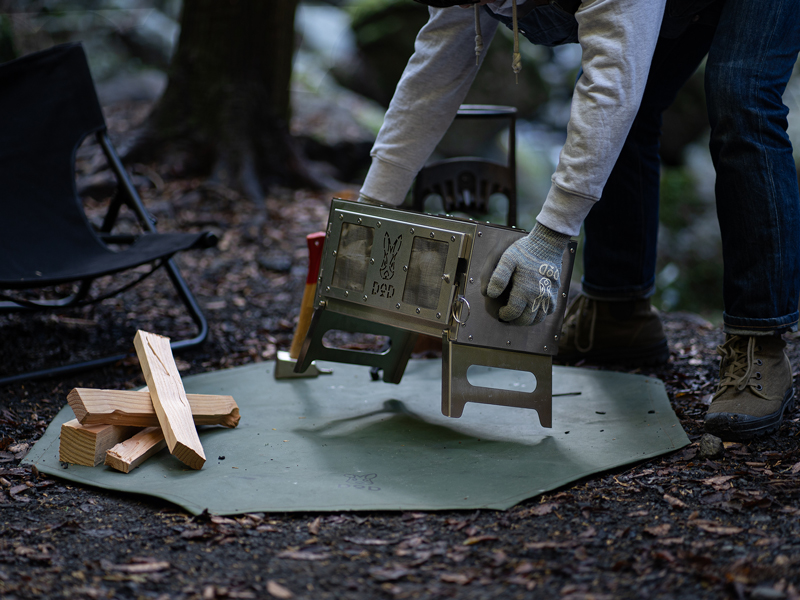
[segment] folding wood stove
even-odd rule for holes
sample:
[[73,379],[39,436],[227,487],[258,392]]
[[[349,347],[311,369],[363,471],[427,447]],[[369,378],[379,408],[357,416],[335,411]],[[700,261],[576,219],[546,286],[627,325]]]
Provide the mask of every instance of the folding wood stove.
[[[445,416],[460,417],[467,402],[471,402],[536,409],[542,426],[552,427],[552,358],[556,353],[566,306],[576,244],[571,241],[564,255],[556,311],[539,324],[525,328],[500,321],[497,313],[507,300],[506,294],[495,300],[484,295],[489,279],[504,250],[527,231],[447,216],[431,215],[333,199],[317,286],[314,314],[294,370],[303,373],[315,359],[371,366],[383,370],[383,380],[399,384],[419,333],[442,338],[442,411]],[[535,388],[531,393],[474,385],[468,381],[467,372],[472,365],[528,372],[536,378]],[[391,339],[387,351],[376,353],[324,346],[323,337],[331,330],[376,334]]]

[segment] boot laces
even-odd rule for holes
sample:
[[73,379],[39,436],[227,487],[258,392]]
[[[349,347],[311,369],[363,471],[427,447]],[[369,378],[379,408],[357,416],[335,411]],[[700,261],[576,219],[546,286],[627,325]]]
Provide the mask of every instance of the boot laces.
[[717,347],[717,351],[722,357],[719,386],[714,398],[720,395],[730,386],[734,386],[738,391],[742,391],[749,385],[753,394],[762,398],[767,399],[761,390],[761,386],[750,382],[756,363],[755,354],[757,345],[755,337],[746,338],[742,336],[733,335],[723,344]]
[[[566,318],[569,319],[574,315],[574,343],[577,351],[583,353],[587,353],[593,348],[594,335],[597,316],[597,306],[596,302],[584,295],[580,295],[576,300],[569,308]],[[586,346],[582,346],[580,341],[581,335],[581,329],[584,318],[591,312],[589,324],[588,337],[588,342]],[[570,329],[568,326],[567,330],[569,333]]]

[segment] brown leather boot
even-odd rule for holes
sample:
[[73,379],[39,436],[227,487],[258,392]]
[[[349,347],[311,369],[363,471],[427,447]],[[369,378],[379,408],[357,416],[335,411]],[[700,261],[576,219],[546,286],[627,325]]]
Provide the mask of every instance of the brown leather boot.
[[557,356],[554,361],[561,363],[573,363],[583,360],[596,363],[622,363],[630,365],[655,365],[667,362],[669,358],[669,349],[660,319],[651,306],[649,299],[625,301],[599,301],[580,294],[567,309]]
[[741,336],[728,334],[724,344],[718,347],[718,353],[722,356],[719,375],[720,379],[717,390],[705,418],[705,430],[723,439],[737,441],[744,440],[776,430],[780,425],[784,412],[792,407],[794,399],[794,390],[791,364],[785,352],[785,341],[779,336]]

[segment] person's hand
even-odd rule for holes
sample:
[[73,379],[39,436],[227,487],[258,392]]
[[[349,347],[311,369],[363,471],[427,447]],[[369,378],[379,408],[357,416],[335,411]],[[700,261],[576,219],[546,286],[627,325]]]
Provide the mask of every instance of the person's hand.
[[562,256],[571,237],[552,230],[537,222],[532,231],[525,237],[519,239],[505,251],[492,275],[487,288],[487,296],[494,298],[499,297],[510,283],[511,287],[508,304],[500,309],[499,314],[500,319],[516,325],[531,325],[539,323],[555,310],[560,283],[560,275],[562,264]]

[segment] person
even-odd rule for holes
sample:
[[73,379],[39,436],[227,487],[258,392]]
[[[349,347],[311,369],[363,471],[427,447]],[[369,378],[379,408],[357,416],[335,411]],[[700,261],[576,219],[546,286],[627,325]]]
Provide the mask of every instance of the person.
[[[781,100],[800,50],[800,6],[796,0],[777,0],[765,4],[756,0],[725,0],[712,16],[713,37],[689,31],[679,43],[659,44],[642,104],[627,143],[601,198],[585,220],[584,272],[581,294],[569,308],[558,356],[566,361],[663,362],[669,355],[661,323],[651,308],[649,298],[654,290],[658,217],[658,156],[657,135],[670,81],[661,74],[679,63],[673,54],[708,53],[705,71],[707,106],[711,126],[710,149],[717,176],[715,192],[724,261],[723,288],[725,342],[718,349],[721,359],[718,384],[705,418],[705,431],[729,440],[744,440],[776,430],[794,401],[792,367],[785,351],[784,333],[797,330],[800,277],[800,196],[791,143],[786,131],[788,109]],[[651,190],[642,195],[637,188]]]
[[[534,43],[549,46],[579,42],[582,48],[582,74],[575,85],[566,140],[545,202],[530,235],[518,241],[504,254],[486,292],[496,298],[511,281],[508,304],[500,310],[500,318],[519,325],[539,324],[555,307],[555,297],[560,285],[561,257],[571,236],[578,235],[583,218],[598,199],[626,139],[643,94],[660,29],[665,0],[480,0],[474,12],[456,7],[443,7],[457,2],[442,0],[417,0],[440,8],[429,7],[429,19],[417,36],[415,48],[396,89],[371,153],[372,163],[360,192],[361,200],[396,205],[401,204],[413,180],[449,126],[472,83],[485,53],[479,52],[481,44],[489,45],[500,22],[515,27],[515,39],[520,33]],[[514,51],[513,69],[520,69],[519,52]],[[476,41],[472,20],[480,36]]]
[[[654,362],[668,360],[669,352],[661,323],[648,302],[653,289],[658,211],[658,141],[661,113],[711,48],[714,61],[707,72],[715,165],[739,182],[719,183],[741,199],[737,203],[722,207],[735,234],[727,234],[726,278],[733,286],[726,298],[736,302],[743,288],[778,286],[785,271],[771,273],[765,286],[753,280],[752,266],[760,263],[758,246],[748,242],[749,254],[736,251],[745,246],[741,224],[757,223],[759,240],[776,231],[775,216],[794,202],[783,184],[772,196],[772,221],[738,219],[737,211],[753,212],[756,203],[743,207],[754,190],[739,190],[742,174],[754,168],[739,156],[743,147],[758,145],[758,124],[752,117],[736,119],[731,113],[762,110],[763,99],[734,97],[760,85],[761,70],[740,71],[732,55],[759,67],[783,43],[777,77],[763,84],[781,94],[797,52],[791,50],[798,28],[769,45],[769,31],[753,0],[574,0],[481,1],[484,10],[475,13],[484,39],[491,40],[495,20],[514,26],[533,42],[549,45],[579,41],[582,47],[582,73],[576,83],[566,141],[544,205],[530,234],[509,247],[496,268],[486,293],[495,297],[511,284],[509,303],[500,313],[502,319],[522,325],[538,324],[554,309],[562,251],[586,217],[585,273],[582,294],[570,308],[558,356],[563,359],[608,357],[614,360],[636,359]],[[465,58],[471,39],[468,11],[431,7],[429,20],[418,36],[415,51],[401,79],[372,152],[373,162],[361,191],[362,200],[400,204],[415,175],[449,125],[475,74]],[[762,335],[753,343],[753,333],[777,333],[797,323],[797,285],[786,284],[786,301],[794,294],[794,312],[760,317],[725,309],[726,329],[731,339],[723,346],[719,388],[705,426],[724,437],[746,437],[776,427],[791,400],[791,370],[779,337]],[[785,248],[798,219],[790,214],[780,240],[763,266],[786,268],[780,258],[797,252]],[[791,0],[772,12],[773,23],[792,23]],[[741,57],[760,39],[764,43],[758,59]],[[768,129],[772,136],[780,125],[780,108],[767,104],[777,125]],[[751,19],[741,18],[735,8],[746,3]],[[785,160],[779,170],[783,183],[789,175]],[[769,376],[769,386],[750,381]],[[588,340],[581,341],[581,332],[588,327]],[[766,360],[771,369],[755,370]]]

